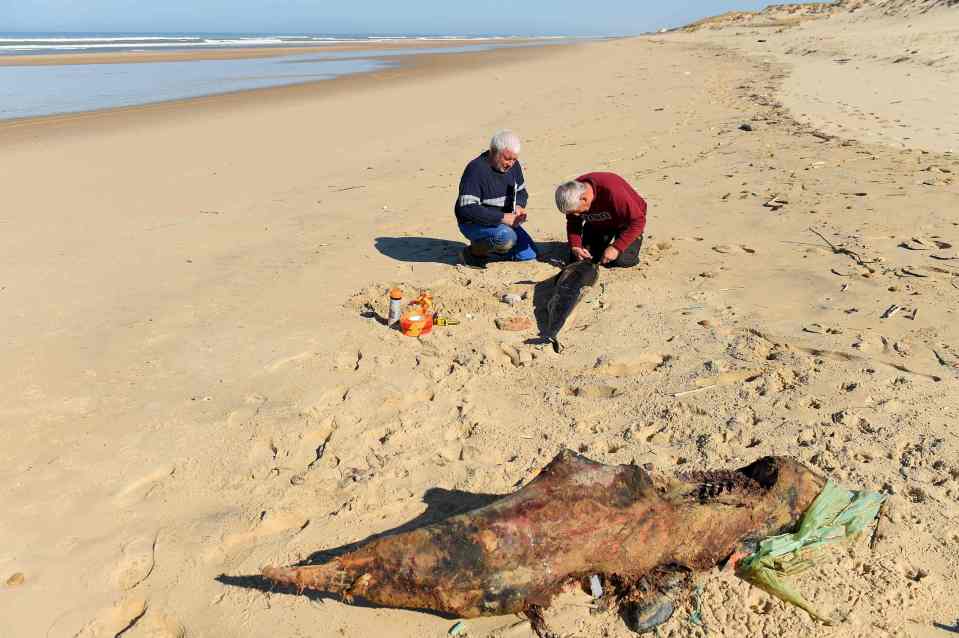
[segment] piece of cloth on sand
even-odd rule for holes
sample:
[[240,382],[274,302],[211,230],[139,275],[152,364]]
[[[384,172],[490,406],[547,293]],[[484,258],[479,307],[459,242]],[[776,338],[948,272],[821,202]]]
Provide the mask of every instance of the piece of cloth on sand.
[[528,233],[521,227],[512,227],[502,224],[495,226],[485,226],[469,223],[460,223],[459,228],[462,234],[471,242],[473,255],[480,257],[493,257],[500,256],[504,259],[515,261],[529,261],[537,258],[538,249]]

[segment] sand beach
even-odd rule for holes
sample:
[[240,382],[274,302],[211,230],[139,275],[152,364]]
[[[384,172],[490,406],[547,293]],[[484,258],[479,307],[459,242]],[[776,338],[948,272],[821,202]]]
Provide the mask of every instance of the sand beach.
[[[767,454],[790,455],[847,487],[883,490],[891,495],[876,534],[837,551],[796,582],[838,624],[826,627],[724,572],[706,575],[697,625],[683,608],[660,631],[661,636],[949,636],[959,621],[959,390],[959,231],[958,8],[947,3],[879,3],[785,24],[742,24],[582,44],[418,57],[396,68],[323,82],[114,110],[0,122],[0,334],[0,501],[0,614],[3,636],[165,638],[248,636],[445,636],[455,621],[423,613],[351,606],[337,600],[264,590],[256,576],[265,564],[289,564],[416,521],[437,520],[515,490],[565,447],[602,462],[648,464],[667,472],[741,466]],[[616,171],[649,200],[649,221],[639,269],[604,271],[570,326],[563,355],[532,341],[536,334],[498,331],[495,319],[534,315],[558,269],[551,262],[496,263],[481,271],[458,264],[463,243],[451,210],[463,166],[504,126],[520,133],[530,198],[528,229],[548,256],[563,257],[566,227],[552,200],[556,184],[590,170]],[[415,340],[380,324],[392,286],[432,292],[443,313],[462,322]],[[549,609],[547,620],[557,636],[624,637],[632,635],[615,614],[589,614],[587,594],[570,592]],[[516,616],[466,621],[464,636],[526,637],[531,626]],[[501,302],[504,292],[521,295],[515,307]]]

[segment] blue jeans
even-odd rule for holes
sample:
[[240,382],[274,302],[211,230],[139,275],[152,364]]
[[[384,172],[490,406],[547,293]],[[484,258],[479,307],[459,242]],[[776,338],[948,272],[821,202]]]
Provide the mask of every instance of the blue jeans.
[[476,250],[476,255],[502,255],[505,260],[526,261],[536,259],[538,252],[537,247],[527,232],[521,227],[512,227],[502,224],[495,226],[486,226],[465,222],[459,222],[459,230],[472,244]]

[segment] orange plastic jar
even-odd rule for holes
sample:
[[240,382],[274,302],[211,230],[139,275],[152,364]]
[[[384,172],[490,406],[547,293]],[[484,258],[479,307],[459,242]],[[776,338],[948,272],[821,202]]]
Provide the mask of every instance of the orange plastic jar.
[[400,328],[403,334],[407,336],[416,337],[423,335],[428,334],[432,331],[434,315],[432,295],[427,291],[423,291],[418,298],[409,304],[403,314],[400,320]]
[[425,313],[418,309],[413,312],[408,311],[400,318],[400,327],[401,331],[405,336],[416,337],[428,334],[432,331],[433,325],[433,317],[432,313]]

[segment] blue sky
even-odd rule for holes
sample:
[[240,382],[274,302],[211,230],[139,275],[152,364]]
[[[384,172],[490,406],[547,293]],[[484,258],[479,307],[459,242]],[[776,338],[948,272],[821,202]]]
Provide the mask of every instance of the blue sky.
[[638,33],[681,24],[705,16],[732,10],[755,10],[769,3],[760,1],[698,0],[596,0],[591,2],[565,0],[335,0],[0,0],[0,31],[112,31],[135,32],[188,31],[210,32],[472,34],[581,34],[586,35]]

